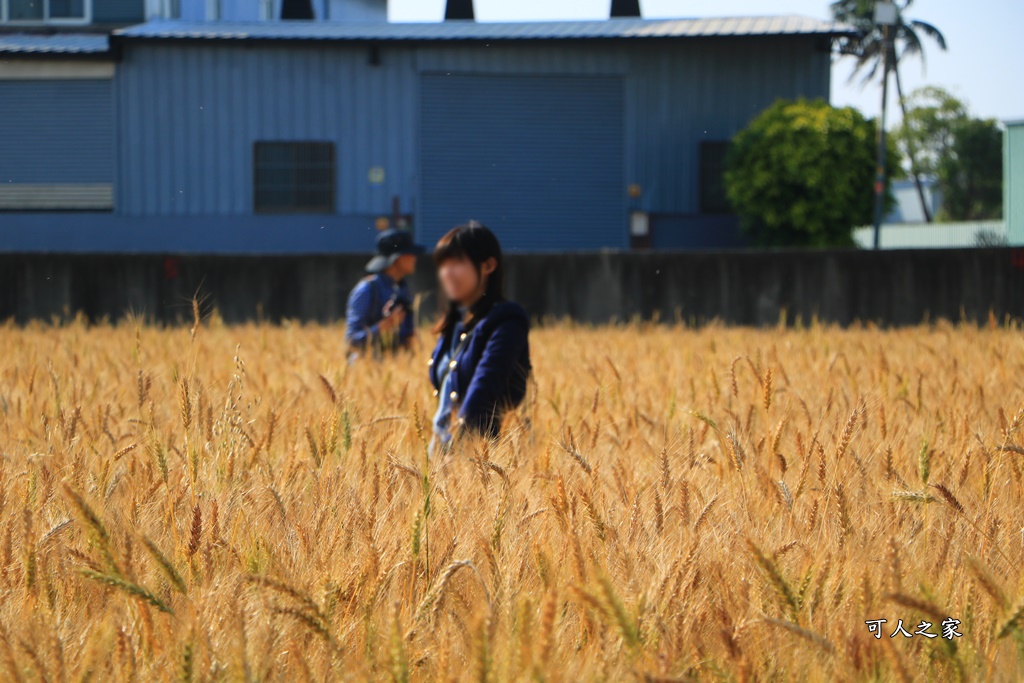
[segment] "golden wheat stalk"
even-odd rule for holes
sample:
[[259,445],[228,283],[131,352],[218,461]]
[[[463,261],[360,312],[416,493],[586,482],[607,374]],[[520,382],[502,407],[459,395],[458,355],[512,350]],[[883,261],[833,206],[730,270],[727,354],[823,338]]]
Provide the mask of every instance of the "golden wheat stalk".
[[751,539],[747,538],[746,543],[756,562],[767,575],[771,584],[794,619],[796,619],[800,610],[800,602],[775,562],[764,554],[761,550]]
[[93,539],[103,558],[108,571],[117,576],[121,576],[121,569],[115,559],[109,533],[100,519],[79,494],[65,483],[63,489],[66,496],[71,502],[81,521],[86,527]]
[[173,564],[148,537],[143,536],[142,541],[144,546],[147,550],[169,582],[178,592],[184,595],[187,594],[187,588],[184,580]]
[[940,621],[948,617],[940,608],[933,603],[925,599],[915,597],[900,593],[892,593],[885,596],[890,600],[902,606],[917,610],[926,614]]
[[87,568],[79,568],[79,573],[86,577],[111,587],[117,588],[134,597],[138,598],[165,613],[174,613],[171,608],[145,588],[116,575],[94,571]]
[[414,621],[420,621],[428,617],[436,621],[446,588],[460,569],[468,567],[476,568],[470,560],[461,560],[450,563],[442,573],[440,578],[432,588],[427,593],[421,602],[416,612]]
[[760,618],[767,623],[784,629],[799,636],[812,643],[818,646],[826,652],[830,654],[834,653],[835,649],[834,645],[826,639],[818,634],[802,627],[788,620],[774,618],[766,615]]
[[1000,639],[1010,635],[1011,632],[1024,630],[1024,598],[1022,598],[1002,626],[998,629],[996,637]]

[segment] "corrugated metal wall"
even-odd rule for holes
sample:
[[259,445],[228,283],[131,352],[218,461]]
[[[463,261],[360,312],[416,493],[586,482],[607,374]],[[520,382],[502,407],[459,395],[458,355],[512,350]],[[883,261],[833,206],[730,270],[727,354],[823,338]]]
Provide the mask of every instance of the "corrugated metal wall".
[[108,80],[38,80],[0,81],[0,182],[39,184],[84,183],[112,183],[114,154],[112,82]]
[[97,23],[133,23],[145,21],[145,0],[93,0],[93,21]]
[[[269,20],[280,21],[281,0],[219,0],[215,3],[208,0],[177,0],[178,10],[176,16],[172,13],[164,18],[198,22],[216,20],[235,22],[260,22]],[[314,15],[319,21],[323,19],[322,0],[312,0]]]
[[608,45],[578,44],[532,44],[476,46],[455,45],[421,48],[417,54],[417,69],[425,72],[558,75],[626,75],[626,129],[627,183],[640,184],[643,194],[634,207],[659,213],[697,213],[697,151],[701,139],[725,141],[778,98],[830,98],[830,56],[821,46],[821,37],[745,37],[733,39],[697,39],[675,42],[621,43]]
[[698,213],[698,166],[699,142],[728,140],[778,98],[808,97],[829,99],[831,59],[817,48],[818,39],[773,37],[729,40],[690,40],[666,50],[650,43],[632,51],[629,100],[632,105],[629,134],[633,149],[631,182],[639,184],[643,191],[639,206],[651,212],[689,214]]
[[54,212],[34,211],[26,213],[0,213],[0,253],[140,253],[268,255],[329,253],[365,253],[372,250],[376,233],[371,216],[248,215],[228,216],[128,216],[105,212]]
[[1004,218],[1006,222],[1009,244],[1014,245],[1024,245],[1024,123],[1008,124],[1005,132],[1004,167]]
[[[391,198],[397,194],[408,208],[414,198],[414,149],[416,76],[411,51],[386,50],[380,66],[369,66],[366,48],[296,48],[255,46],[217,47],[192,45],[156,46],[127,50],[118,72],[118,114],[122,127],[117,205],[123,214],[244,214],[253,212],[253,143],[262,140],[318,140],[336,142],[338,190],[336,208],[340,214],[389,213]],[[382,183],[370,183],[369,169],[383,168],[386,174]]]
[[[992,221],[912,223],[908,224],[885,224],[881,226],[879,249],[964,248],[991,246],[999,246],[1007,243],[1006,223],[1001,220]],[[853,229],[853,238],[858,247],[872,250],[874,243],[874,226],[864,226]]]
[[421,79],[420,238],[431,244],[452,226],[471,218],[482,221],[498,234],[505,248],[544,250],[627,247],[626,232],[623,91],[621,76],[560,76],[460,75],[424,74]]
[[[125,214],[252,214],[252,143],[257,140],[334,140],[338,147],[338,214],[388,214],[392,196],[399,196],[405,209],[420,207],[418,168],[419,81],[421,73],[624,76],[625,87],[625,183],[639,184],[643,194],[629,206],[659,214],[697,214],[697,162],[699,140],[726,140],[778,97],[828,97],[830,62],[817,37],[748,37],[651,42],[528,42],[513,44],[380,45],[380,65],[370,65],[370,48],[350,45],[239,43],[127,43],[117,77],[117,114],[121,132],[116,206]],[[367,175],[373,166],[385,169],[385,181],[373,185]]]

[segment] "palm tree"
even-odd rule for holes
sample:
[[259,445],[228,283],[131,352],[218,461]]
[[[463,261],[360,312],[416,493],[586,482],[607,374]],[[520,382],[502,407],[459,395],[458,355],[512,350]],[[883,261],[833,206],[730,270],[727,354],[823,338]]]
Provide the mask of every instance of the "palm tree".
[[[853,56],[857,61],[849,80],[866,71],[861,84],[871,81],[883,68],[887,40],[883,31],[874,21],[874,8],[879,0],[836,0],[830,5],[835,20],[852,26],[858,30],[858,34],[841,39],[839,47],[840,54]],[[923,21],[905,18],[905,12],[913,4],[913,0],[896,0],[898,16],[889,44],[889,63],[895,75],[898,97],[904,120],[907,115],[907,108],[898,67],[905,56],[918,56],[925,67],[925,57],[922,36],[933,40],[942,51],[947,49],[946,41],[941,31],[933,25]],[[927,205],[921,180],[917,169],[916,152],[913,139],[907,138],[907,149],[911,170],[926,221],[931,223],[932,217]]]

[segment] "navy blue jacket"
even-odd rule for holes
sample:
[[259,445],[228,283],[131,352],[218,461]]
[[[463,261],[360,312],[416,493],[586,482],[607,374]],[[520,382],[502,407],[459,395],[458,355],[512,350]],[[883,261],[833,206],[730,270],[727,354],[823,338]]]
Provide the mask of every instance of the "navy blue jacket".
[[[519,405],[525,396],[528,376],[531,370],[528,337],[530,322],[526,311],[514,302],[498,301],[473,326],[470,337],[452,360],[451,387],[454,401],[458,407],[458,416],[467,428],[493,438],[498,435],[503,414],[507,409]],[[450,348],[451,337],[441,336],[432,354],[429,375],[435,390],[439,388],[445,369],[438,366],[446,348]],[[461,321],[451,333],[458,340],[464,332]]]
[[378,325],[383,319],[383,308],[392,296],[406,305],[407,314],[398,329],[395,329],[389,339],[391,349],[395,349],[407,343],[414,334],[414,317],[411,310],[412,299],[409,288],[405,281],[395,282],[384,272],[361,279],[351,292],[348,299],[346,313],[346,339],[353,348],[365,348],[369,342],[377,345],[384,340]]

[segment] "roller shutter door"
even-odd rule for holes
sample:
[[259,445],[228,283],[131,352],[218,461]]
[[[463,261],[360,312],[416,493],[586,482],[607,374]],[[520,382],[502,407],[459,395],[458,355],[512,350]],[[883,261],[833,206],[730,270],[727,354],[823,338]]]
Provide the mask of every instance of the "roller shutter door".
[[56,182],[111,182],[113,177],[113,119],[112,84],[110,80],[54,80],[50,81],[0,81],[0,177],[5,181],[37,183]]
[[20,80],[0,81],[0,209],[109,209],[112,203],[113,160],[114,155],[112,83],[106,80]]
[[496,230],[506,249],[550,251],[628,246],[624,175],[624,100],[622,79],[618,77],[467,75],[423,74],[421,84],[419,238],[430,243],[454,225],[474,217]]

